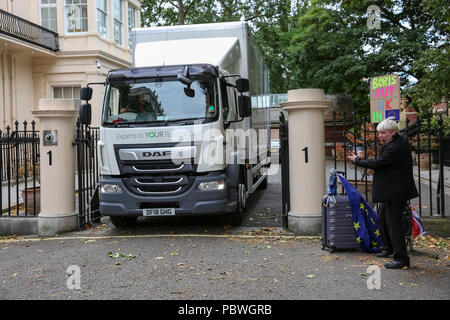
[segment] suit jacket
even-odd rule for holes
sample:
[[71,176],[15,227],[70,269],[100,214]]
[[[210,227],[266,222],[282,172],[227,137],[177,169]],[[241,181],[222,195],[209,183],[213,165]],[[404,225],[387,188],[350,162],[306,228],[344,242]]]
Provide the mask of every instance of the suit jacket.
[[381,147],[379,158],[364,160],[365,159],[356,158],[355,162],[358,166],[371,169],[374,169],[372,197],[372,202],[386,203],[405,202],[410,199],[417,197],[419,195],[413,177],[413,166],[410,146],[407,140],[396,133],[393,137],[392,141]]

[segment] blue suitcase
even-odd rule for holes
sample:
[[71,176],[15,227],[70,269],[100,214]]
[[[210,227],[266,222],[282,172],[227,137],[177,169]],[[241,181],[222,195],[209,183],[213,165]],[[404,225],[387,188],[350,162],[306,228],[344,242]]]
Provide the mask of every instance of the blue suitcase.
[[322,249],[329,248],[331,252],[341,249],[360,249],[360,245],[356,241],[353,225],[352,214],[349,200],[346,195],[337,195],[333,197],[326,194],[322,200]]

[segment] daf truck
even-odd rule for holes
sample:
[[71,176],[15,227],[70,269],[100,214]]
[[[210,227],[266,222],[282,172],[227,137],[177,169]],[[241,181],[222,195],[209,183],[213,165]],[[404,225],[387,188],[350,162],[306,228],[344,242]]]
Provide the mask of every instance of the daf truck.
[[[239,225],[242,221],[248,197],[259,188],[267,188],[270,160],[269,85],[269,74],[268,69],[246,22],[223,23],[134,29],[132,33],[133,55],[133,68],[110,71],[106,78],[98,145],[100,213],[109,217],[115,226],[122,227],[134,224],[139,216],[155,217],[168,216],[228,215],[232,224]],[[92,89],[89,85],[81,89],[81,99],[86,100],[80,109],[80,122],[88,125],[91,121],[91,107],[88,102],[92,95]]]

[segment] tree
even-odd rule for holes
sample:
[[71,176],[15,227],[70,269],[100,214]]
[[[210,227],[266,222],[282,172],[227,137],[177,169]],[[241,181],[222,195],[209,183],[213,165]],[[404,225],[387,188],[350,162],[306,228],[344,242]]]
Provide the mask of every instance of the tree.
[[287,48],[288,66],[291,78],[289,82],[292,89],[300,87],[307,88],[311,87],[324,89],[326,93],[345,93],[353,95],[354,105],[361,108],[369,108],[367,99],[369,91],[367,83],[362,81],[368,74],[368,68],[366,54],[360,42],[366,25],[359,25],[355,22],[359,17],[345,13],[342,9],[327,5],[320,1],[312,1],[303,15],[299,16],[297,24],[286,33],[289,43]]
[[[440,77],[449,79],[448,66],[448,49],[444,49],[448,35],[448,8],[443,0],[403,0],[367,1],[349,0],[345,1],[312,1],[305,14],[299,17],[297,25],[289,31],[287,36],[290,40],[288,66],[293,71],[290,84],[295,87],[321,87],[328,93],[345,93],[352,94],[356,111],[359,117],[369,112],[369,87],[368,78],[391,73],[399,74],[403,88],[407,92],[418,84],[422,82],[428,90],[436,91],[432,84]],[[375,4],[381,9],[381,29],[371,29],[367,27],[367,7]],[[442,86],[437,96],[441,96],[447,86]],[[434,72],[430,75],[430,67]],[[439,46],[439,50],[432,49]]]
[[213,5],[213,1],[203,0],[144,0],[142,3],[141,19],[143,26],[149,27],[150,26],[173,25],[178,25],[200,23],[215,22],[216,10]]
[[449,23],[450,19],[450,8],[437,0],[425,0],[421,3],[423,10],[427,11],[433,23],[430,31],[430,44],[419,58],[412,62],[412,70],[422,74],[415,84],[406,90],[406,94],[411,100],[411,105],[417,109],[421,109],[427,113],[431,112],[431,107],[442,102],[449,103],[450,81],[450,47],[448,41],[450,29]]
[[[262,0],[143,0],[142,22],[144,26],[203,23],[248,20],[271,73],[271,92],[283,93],[290,89],[302,87],[315,87],[324,89],[326,93],[334,94],[338,93],[351,94],[357,114],[362,116],[369,113],[369,78],[385,74],[394,73],[399,74],[404,94],[412,99],[413,106],[428,107],[447,98],[450,87],[449,82],[449,48],[448,41],[450,14],[445,0]],[[366,9],[371,5],[377,5],[381,12],[381,29],[371,29],[367,27],[368,14]]]

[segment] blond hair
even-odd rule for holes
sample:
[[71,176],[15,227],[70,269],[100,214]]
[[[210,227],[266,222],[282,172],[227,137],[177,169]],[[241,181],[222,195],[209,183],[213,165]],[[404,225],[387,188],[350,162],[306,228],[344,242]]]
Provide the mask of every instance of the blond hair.
[[391,117],[389,117],[379,123],[377,127],[377,131],[386,130],[396,131],[398,132],[399,130],[397,122],[391,119]]

